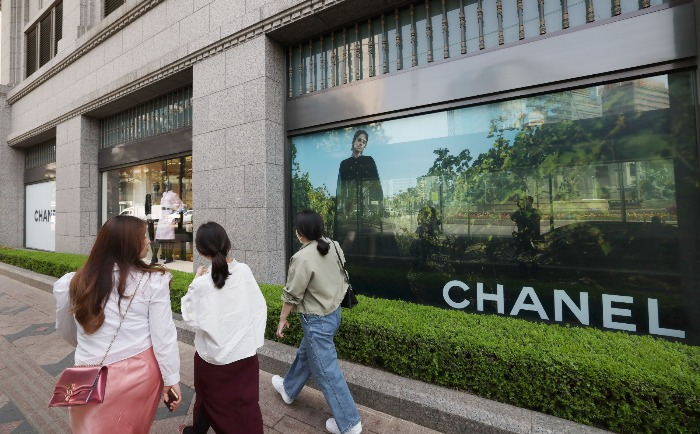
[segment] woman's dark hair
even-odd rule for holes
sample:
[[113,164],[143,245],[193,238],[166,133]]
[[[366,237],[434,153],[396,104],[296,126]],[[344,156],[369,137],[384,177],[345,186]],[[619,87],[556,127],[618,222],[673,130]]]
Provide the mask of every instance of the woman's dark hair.
[[321,255],[325,255],[328,253],[330,245],[323,238],[324,224],[321,216],[317,212],[307,209],[300,212],[296,215],[296,222],[295,229],[306,238],[318,241],[317,249]]
[[367,132],[364,130],[357,130],[354,135],[353,138],[353,143],[360,135],[364,135],[366,137],[367,141],[369,137]]
[[86,263],[76,273],[69,284],[72,310],[78,323],[82,326],[87,334],[91,334],[98,330],[105,321],[104,308],[114,287],[113,277],[115,264],[118,268],[119,272],[117,287],[120,301],[124,296],[127,279],[130,272],[134,269],[145,272],[164,272],[163,267],[150,267],[141,258],[141,254],[147,227],[146,223],[141,219],[131,216],[120,215],[108,219],[99,231]]
[[211,275],[216,287],[220,289],[223,287],[228,277],[231,273],[228,270],[227,256],[231,246],[230,240],[225,230],[220,224],[211,221],[203,224],[199,227],[196,233],[195,244],[197,250],[201,255],[212,258]]

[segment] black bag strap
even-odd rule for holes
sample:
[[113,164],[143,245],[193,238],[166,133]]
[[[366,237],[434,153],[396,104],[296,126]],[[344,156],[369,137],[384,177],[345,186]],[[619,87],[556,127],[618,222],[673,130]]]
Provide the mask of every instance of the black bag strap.
[[331,245],[332,244],[333,246],[335,251],[342,270],[347,280],[348,283],[349,281],[349,276],[344,266],[344,264],[342,260],[337,249],[334,241],[329,239]]

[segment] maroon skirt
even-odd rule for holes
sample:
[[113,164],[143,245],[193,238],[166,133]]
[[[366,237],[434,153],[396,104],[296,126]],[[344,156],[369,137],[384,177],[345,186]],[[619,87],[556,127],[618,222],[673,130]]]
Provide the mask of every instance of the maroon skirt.
[[216,365],[208,363],[195,352],[194,361],[194,370],[195,402],[193,410],[193,424],[196,432],[201,432],[201,428],[206,428],[209,424],[217,434],[263,434],[263,423],[261,411],[259,405],[259,364],[257,355],[252,356],[226,365]]

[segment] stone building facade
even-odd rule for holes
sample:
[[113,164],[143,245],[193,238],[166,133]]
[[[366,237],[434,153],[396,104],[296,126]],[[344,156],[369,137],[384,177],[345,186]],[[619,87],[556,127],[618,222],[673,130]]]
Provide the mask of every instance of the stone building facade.
[[[522,2],[481,1],[327,0],[3,0],[0,75],[2,101],[0,109],[0,245],[29,247],[27,187],[49,180],[55,182],[55,251],[87,254],[104,219],[119,213],[146,214],[144,192],[155,205],[160,194],[174,182],[183,204],[172,211],[182,237],[179,258],[198,262],[190,238],[198,223],[214,220],[222,223],[232,237],[234,256],[250,265],[260,282],[282,283],[293,244],[290,222],[293,215],[293,138],[448,110],[492,104],[575,89],[564,118],[570,119],[585,108],[587,118],[606,114],[604,97],[580,89],[647,77],[681,73],[691,78],[696,121],[700,82],[697,71],[700,36],[700,0],[623,2],[613,0]],[[688,256],[677,264],[687,289],[682,293],[697,307],[698,276],[693,270],[700,258],[698,229],[689,229],[680,242]],[[512,125],[541,125],[547,109],[514,114]],[[683,209],[679,221],[700,217],[698,206]],[[31,165],[27,156],[40,149],[43,160]],[[600,180],[587,187],[599,201]],[[698,135],[694,130],[686,135],[694,138],[697,155]],[[467,131],[467,126],[450,127],[452,132]],[[393,218],[393,207],[379,218]],[[160,178],[148,178],[157,168]],[[113,125],[117,140],[110,143]],[[468,117],[451,115],[452,121]],[[687,173],[695,177],[698,166]]]

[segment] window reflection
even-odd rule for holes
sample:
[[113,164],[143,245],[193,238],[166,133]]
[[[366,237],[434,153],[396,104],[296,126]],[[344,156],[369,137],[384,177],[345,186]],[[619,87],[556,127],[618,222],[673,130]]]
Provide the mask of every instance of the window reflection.
[[192,199],[192,156],[185,156],[162,161],[123,168],[103,172],[103,222],[114,215],[131,215],[147,221],[152,250],[144,260],[148,262],[164,264],[179,260],[184,261],[192,261],[193,218]]
[[[398,298],[446,307],[454,307],[579,324],[580,316],[566,309],[554,311],[561,290],[577,301],[579,292],[590,299],[590,325],[674,337],[687,333],[698,339],[691,316],[685,299],[697,293],[691,282],[698,278],[698,271],[684,264],[699,260],[691,247],[699,214],[698,167],[690,73],[684,72],[578,89],[557,93],[292,137],[292,213],[307,207],[319,211],[326,221],[328,234],[338,240],[345,250],[353,283],[371,295]],[[504,291],[502,304],[513,307],[521,288],[533,287],[539,299],[526,302],[544,309],[503,308],[500,302],[477,300],[479,286],[481,294]],[[368,140],[361,156],[372,163],[363,166],[354,177],[347,176],[342,166],[360,160],[348,156],[357,130],[364,130]],[[628,303],[629,316],[610,321],[607,298],[611,293]],[[472,289],[445,288],[447,282],[460,281]],[[341,167],[334,174],[328,167]]]

